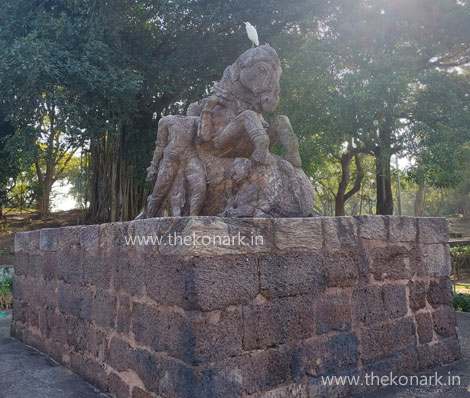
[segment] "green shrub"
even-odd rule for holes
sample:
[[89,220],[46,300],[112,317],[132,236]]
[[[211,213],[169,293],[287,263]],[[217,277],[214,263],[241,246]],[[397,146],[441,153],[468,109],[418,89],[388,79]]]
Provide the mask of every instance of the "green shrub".
[[470,258],[470,246],[456,246],[451,248],[450,247],[450,251],[451,257],[456,258],[463,258],[465,257]]
[[470,312],[470,294],[454,293],[453,296],[453,305],[455,310],[465,312]]
[[13,278],[11,277],[7,277],[1,282],[0,283],[0,309],[7,309],[11,308],[13,297],[12,290]]

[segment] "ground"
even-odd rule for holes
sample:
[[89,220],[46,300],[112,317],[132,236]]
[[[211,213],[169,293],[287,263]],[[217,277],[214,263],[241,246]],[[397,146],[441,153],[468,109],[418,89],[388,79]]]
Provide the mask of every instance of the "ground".
[[[9,337],[9,330],[11,319],[11,311],[6,311],[0,318],[0,387],[0,398],[105,398],[109,396],[101,393],[77,376],[39,352]],[[470,313],[457,313],[458,333],[462,351],[462,359],[452,364],[433,369],[422,373],[431,375],[436,372],[445,378],[449,373],[454,376],[459,375],[461,384],[453,386],[400,387],[389,387],[367,394],[362,398],[470,398]]]
[[0,398],[107,398],[107,394],[101,393],[95,388],[81,379],[75,374],[66,369],[36,350],[25,345],[9,337],[9,331],[11,319],[11,310],[0,313]]

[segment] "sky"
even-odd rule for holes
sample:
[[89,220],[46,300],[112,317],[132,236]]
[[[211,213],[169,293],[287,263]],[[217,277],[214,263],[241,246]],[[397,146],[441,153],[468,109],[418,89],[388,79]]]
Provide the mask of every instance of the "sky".
[[63,211],[73,209],[77,207],[77,204],[73,197],[68,194],[68,193],[72,185],[68,184],[62,186],[56,183],[53,187],[52,192],[52,206],[51,204],[52,211]]

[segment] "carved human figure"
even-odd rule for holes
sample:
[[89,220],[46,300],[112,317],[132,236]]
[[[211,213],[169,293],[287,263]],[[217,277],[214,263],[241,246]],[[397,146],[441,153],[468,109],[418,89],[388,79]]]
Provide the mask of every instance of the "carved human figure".
[[[197,103],[188,110],[188,116],[165,116],[159,121],[155,153],[151,165],[148,169],[147,181],[156,180],[154,189],[147,201],[147,208],[145,214],[147,218],[154,217],[158,215],[166,198],[172,187],[178,174],[183,173],[189,192],[189,215],[198,215],[206,197],[206,180],[204,168],[195,147],[199,117],[191,115],[197,112]],[[173,206],[173,213],[180,211],[181,206]],[[181,214],[173,214],[177,217]]]

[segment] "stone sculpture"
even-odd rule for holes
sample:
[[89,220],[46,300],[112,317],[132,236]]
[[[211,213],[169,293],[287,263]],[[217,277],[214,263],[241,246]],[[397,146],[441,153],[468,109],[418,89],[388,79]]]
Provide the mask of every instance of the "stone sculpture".
[[[276,112],[279,102],[281,68],[279,57],[272,47],[264,45],[246,51],[231,65],[224,72],[222,79],[214,85],[209,96],[198,103],[191,104],[186,116],[167,116],[162,118],[159,124],[155,154],[147,176],[147,181],[155,181],[155,187],[147,202],[147,207],[138,218],[155,217],[162,214],[167,198],[174,216],[217,215],[231,217],[304,217],[313,215],[313,188],[311,182],[302,170],[297,140],[287,116],[278,115],[269,125],[262,115]],[[274,155],[270,151],[278,141],[285,149],[285,157]]]

